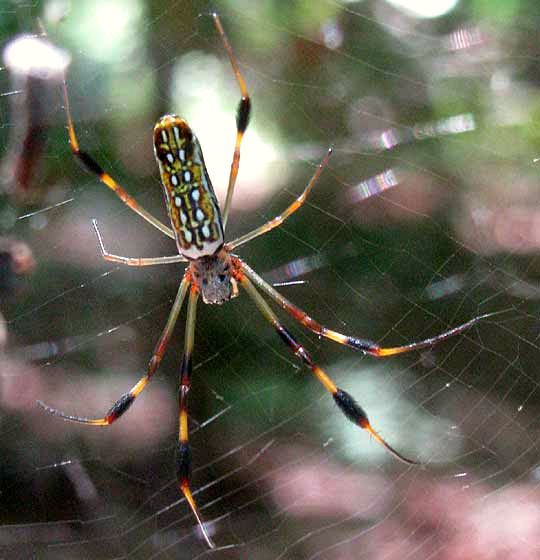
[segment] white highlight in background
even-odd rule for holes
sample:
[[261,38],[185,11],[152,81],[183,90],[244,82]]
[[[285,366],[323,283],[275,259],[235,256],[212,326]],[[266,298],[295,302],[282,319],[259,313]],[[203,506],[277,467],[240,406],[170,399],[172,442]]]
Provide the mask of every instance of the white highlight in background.
[[[206,165],[215,191],[221,201],[225,198],[233,153],[236,130],[235,117],[240,95],[239,89],[227,59],[220,60],[216,56],[198,51],[192,51],[179,58],[174,65],[171,82],[171,100],[169,104],[180,117],[186,119],[201,143]],[[282,165],[283,155],[274,147],[280,145],[275,133],[267,127],[261,129],[254,121],[253,114],[242,144],[240,166],[233,207],[245,210],[259,208],[262,201],[285,184],[288,178],[287,165]],[[258,101],[254,99],[255,111]]]
[[396,8],[406,12],[412,16],[420,18],[435,18],[446,14],[455,8],[458,3],[458,0],[387,0],[389,4],[393,5]]

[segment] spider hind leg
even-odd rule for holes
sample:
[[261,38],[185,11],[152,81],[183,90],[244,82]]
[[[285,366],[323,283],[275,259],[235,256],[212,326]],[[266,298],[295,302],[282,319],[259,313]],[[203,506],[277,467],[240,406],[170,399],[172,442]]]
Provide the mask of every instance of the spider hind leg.
[[242,286],[254,302],[261,313],[272,325],[280,337],[289,347],[311,370],[314,375],[330,394],[343,414],[352,422],[369,433],[373,438],[396,458],[408,465],[420,465],[421,463],[407,458],[394,449],[379,435],[371,425],[366,413],[351,395],[336,386],[326,372],[315,363],[309,353],[294,338],[281,323],[266,301],[247,277],[242,274],[240,280]]
[[238,260],[238,266],[245,275],[263,292],[273,300],[299,323],[316,334],[339,344],[346,346],[375,357],[386,357],[432,347],[441,342],[466,331],[480,321],[495,314],[489,313],[477,316],[462,324],[430,338],[400,346],[392,347],[382,347],[370,340],[343,334],[328,328],[311,317],[305,312],[290,301],[269,284],[250,267],[245,262]]
[[48,413],[54,416],[57,416],[69,421],[96,426],[107,426],[111,424],[123,415],[129,408],[151,380],[157,370],[165,352],[174,328],[190,283],[186,274],[180,285],[167,322],[155,347],[154,352],[149,361],[145,375],[133,386],[131,390],[124,394],[113,404],[102,418],[89,418],[81,416],[67,414],[57,409],[51,407],[41,401],[37,401],[37,404]]
[[202,520],[190,488],[191,460],[191,451],[189,443],[189,431],[187,407],[188,395],[191,385],[192,359],[196,314],[196,307],[199,293],[197,287],[193,286],[189,294],[184,346],[184,353],[181,366],[179,399],[180,403],[179,418],[179,437],[176,455],[176,473],[179,487],[190,507],[209,548],[214,549],[215,545],[210,537],[205,525]]

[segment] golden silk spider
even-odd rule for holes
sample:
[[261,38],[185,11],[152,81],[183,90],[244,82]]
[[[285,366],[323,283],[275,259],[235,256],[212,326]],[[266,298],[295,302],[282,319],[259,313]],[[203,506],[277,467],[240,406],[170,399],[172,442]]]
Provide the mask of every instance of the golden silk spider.
[[188,439],[188,423],[187,402],[191,379],[197,301],[200,293],[205,304],[221,304],[238,295],[238,284],[244,289],[267,321],[272,325],[281,339],[308,368],[331,395],[339,408],[348,419],[365,430],[394,456],[407,464],[419,464],[402,455],[387,443],[372,427],[365,412],[350,394],[339,388],[283,325],[263,296],[261,292],[302,325],[318,335],[373,356],[384,357],[424,348],[462,332],[484,317],[480,316],[434,337],[402,346],[385,348],[368,340],[342,334],[323,326],[279,293],[232,251],[251,240],[278,227],[302,206],[329,161],[332,150],[328,151],[300,196],[281,214],[259,227],[230,242],[225,242],[225,230],[239,167],[241,143],[248,125],[251,107],[250,97],[235,56],[217,14],[211,14],[227,53],[241,93],[236,120],[236,138],[224,208],[222,214],[205,166],[201,147],[197,138],[186,121],[173,114],[163,115],[154,126],[154,152],[159,169],[171,226],[167,226],[148,212],[88,154],[80,149],[70,109],[67,86],[64,79],[63,91],[69,139],[72,152],[88,171],[94,174],[119,197],[122,202],[167,236],[175,240],[179,254],[150,258],[135,258],[116,255],[107,251],[95,219],[93,223],[103,258],[109,261],[136,267],[177,263],[188,263],[167,321],[143,376],[130,390],[119,398],[102,418],[94,419],[67,414],[38,401],[39,405],[49,413],[67,420],[95,426],[109,426],[126,412],[153,377],[165,352],[184,301],[188,297],[183,359],[181,364],[179,402],[179,436],[176,459],[176,470],[179,486],[195,517],[209,547],[215,547],[203,522],[190,489],[191,454]]

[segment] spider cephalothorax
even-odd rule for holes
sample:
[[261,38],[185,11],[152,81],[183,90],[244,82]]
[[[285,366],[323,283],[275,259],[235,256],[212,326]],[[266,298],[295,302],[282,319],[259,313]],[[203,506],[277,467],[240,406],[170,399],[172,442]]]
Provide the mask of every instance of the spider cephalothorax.
[[237,283],[233,275],[233,264],[229,252],[223,248],[213,255],[198,258],[190,262],[189,269],[193,282],[200,291],[204,303],[213,304],[221,304],[238,295],[238,290]]

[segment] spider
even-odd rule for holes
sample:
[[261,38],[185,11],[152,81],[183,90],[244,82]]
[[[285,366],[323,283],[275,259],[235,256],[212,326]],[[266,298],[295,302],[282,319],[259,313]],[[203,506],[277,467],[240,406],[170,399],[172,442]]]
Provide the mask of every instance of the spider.
[[95,419],[68,414],[37,401],[45,411],[66,420],[96,426],[108,426],[123,415],[152,379],[163,357],[186,296],[188,300],[184,347],[180,373],[179,406],[179,438],[176,451],[176,471],[179,487],[191,509],[209,547],[215,548],[199,512],[190,488],[191,453],[188,438],[188,395],[190,390],[197,304],[200,295],[206,304],[222,304],[238,295],[240,285],[282,340],[307,367],[330,394],[341,411],[348,419],[366,431],[400,461],[410,465],[419,465],[417,461],[406,458],[386,442],[371,425],[365,412],[352,396],[337,386],[306,350],[284,326],[261,292],[302,325],[316,334],[375,357],[390,356],[427,347],[462,332],[487,315],[482,315],[431,338],[397,347],[382,347],[369,340],[342,334],[323,326],[279,293],[232,251],[246,243],[278,227],[302,206],[330,159],[332,148],[327,152],[300,196],[279,215],[254,230],[226,243],[224,235],[239,167],[241,143],[248,125],[251,109],[250,97],[235,56],[218,15],[214,13],[212,17],[229,59],[241,93],[236,119],[236,138],[224,208],[222,213],[206,168],[198,139],[186,121],[173,114],[165,114],[154,126],[154,151],[159,170],[171,227],[167,226],[148,212],[86,152],[80,149],[71,113],[66,79],[63,83],[63,94],[71,151],[88,171],[98,176],[99,180],[116,193],[122,202],[167,236],[175,240],[179,254],[150,258],[134,258],[108,253],[96,221],[92,221],[104,260],[136,267],[180,263],[188,263],[167,321],[148,364],[146,372],[134,386],[117,400],[103,417]]

